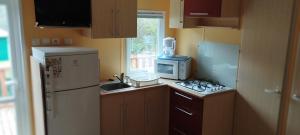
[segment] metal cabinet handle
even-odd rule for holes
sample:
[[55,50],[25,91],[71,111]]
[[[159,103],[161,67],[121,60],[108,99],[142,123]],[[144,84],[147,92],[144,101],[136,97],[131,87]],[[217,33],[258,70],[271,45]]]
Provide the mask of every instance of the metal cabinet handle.
[[191,113],[183,109],[176,107],[175,106],[176,109],[190,116],[194,115],[192,114],[194,113]]
[[190,12],[190,15],[195,16],[208,16],[210,14],[208,13],[200,13]]
[[128,112],[127,108],[127,104],[125,104],[124,107],[124,127],[126,127],[127,119],[128,115],[127,117],[127,110]]
[[111,17],[112,21],[112,26],[113,24],[112,29],[112,36],[115,36],[115,16],[114,9],[111,9],[112,19]]
[[180,0],[180,23],[183,23],[184,13],[184,0]]
[[184,95],[177,92],[175,92],[175,95],[177,95],[184,98],[192,101],[193,99],[190,97]]
[[119,37],[120,36],[120,32],[119,23],[117,23],[119,20],[119,15],[120,11],[121,10],[117,9],[115,15],[115,25],[116,29],[115,27],[115,33],[116,35],[115,36]]
[[292,96],[292,99],[295,101],[300,101],[300,96],[299,96],[295,94]]
[[120,115],[120,120],[121,120],[120,124],[122,129],[124,129],[124,104],[121,104],[120,107],[121,112]]
[[176,128],[172,128],[175,129],[173,130],[182,135],[187,135],[187,134],[180,130]]
[[148,103],[145,103],[145,113],[146,125],[148,125],[149,121],[149,115],[148,117],[149,113],[148,110],[149,112],[148,107]]
[[54,85],[53,69],[52,67],[49,67],[49,71],[45,71],[45,76],[49,76],[47,77],[47,81],[45,85],[46,90],[44,90],[50,92],[50,95],[47,95],[48,102],[47,111],[49,113],[50,117],[54,119],[55,117],[56,110],[54,109],[56,108],[55,103],[55,92],[54,87],[55,83]]
[[264,90],[265,93],[274,94],[281,94],[281,90],[277,89],[273,90],[267,89]]

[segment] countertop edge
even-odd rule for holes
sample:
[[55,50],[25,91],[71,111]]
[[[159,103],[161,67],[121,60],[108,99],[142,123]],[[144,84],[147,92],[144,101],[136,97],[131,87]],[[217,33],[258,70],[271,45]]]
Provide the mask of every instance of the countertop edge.
[[[234,89],[229,89],[229,90],[217,93],[206,95],[201,94],[195,91],[193,91],[187,88],[180,86],[176,84],[175,83],[175,82],[179,82],[179,80],[160,79],[159,80],[159,84],[155,85],[140,87],[137,88],[135,87],[126,88],[118,90],[111,91],[107,91],[103,90],[100,88],[100,96],[112,95],[116,94],[120,94],[128,92],[133,92],[141,90],[145,90],[149,88],[161,87],[162,86],[167,86],[174,89],[179,90],[186,93],[194,95],[200,98],[205,98],[218,95],[228,93],[237,91]],[[114,82],[104,82],[100,83],[103,84],[112,83]]]

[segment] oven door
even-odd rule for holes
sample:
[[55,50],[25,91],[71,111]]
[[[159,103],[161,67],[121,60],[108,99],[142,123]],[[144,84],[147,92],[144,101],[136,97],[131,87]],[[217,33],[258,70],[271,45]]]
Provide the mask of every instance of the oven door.
[[178,79],[178,61],[167,60],[163,60],[159,59],[157,61],[156,68],[157,74],[162,78],[174,79]]

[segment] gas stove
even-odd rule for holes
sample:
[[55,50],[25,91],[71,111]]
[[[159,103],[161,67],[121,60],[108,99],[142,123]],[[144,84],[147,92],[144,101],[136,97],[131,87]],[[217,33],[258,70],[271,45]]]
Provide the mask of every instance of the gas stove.
[[181,82],[176,82],[176,84],[190,89],[196,91],[200,93],[200,94],[207,95],[215,93],[224,92],[222,91],[227,91],[228,89],[227,87],[217,82],[215,82],[204,80],[189,80]]

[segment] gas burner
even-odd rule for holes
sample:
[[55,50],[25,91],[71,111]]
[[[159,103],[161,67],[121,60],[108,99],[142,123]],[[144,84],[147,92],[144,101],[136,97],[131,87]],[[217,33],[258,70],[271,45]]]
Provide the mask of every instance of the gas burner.
[[225,90],[225,86],[220,84],[219,82],[215,82],[208,80],[186,80],[188,81],[181,82],[177,82],[178,85],[185,87],[198,92],[202,94],[206,94],[204,95],[220,92]]

